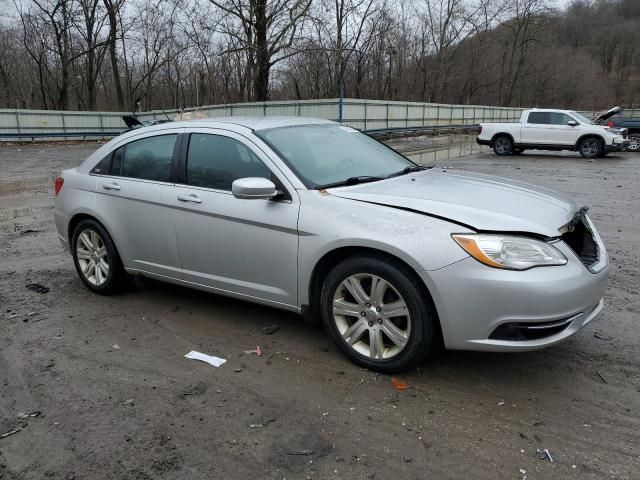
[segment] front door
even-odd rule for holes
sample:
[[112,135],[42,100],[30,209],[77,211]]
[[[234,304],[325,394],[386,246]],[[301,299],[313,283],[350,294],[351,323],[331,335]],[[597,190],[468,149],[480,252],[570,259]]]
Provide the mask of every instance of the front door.
[[[297,261],[298,239],[297,225],[299,201],[294,189],[289,186],[282,175],[276,176],[276,170],[264,153],[246,138],[236,133],[224,130],[203,129],[189,134],[187,150],[182,154],[181,169],[184,183],[176,185],[173,196],[174,220],[184,280],[225,292],[292,306],[297,305]],[[269,200],[249,200],[235,198],[230,191],[233,180],[246,177],[262,177],[271,179],[287,190],[280,199]]]
[[580,130],[578,126],[572,126],[567,123],[575,119],[566,114],[558,112],[550,112],[550,124],[548,125],[547,136],[547,143],[551,145],[562,146],[574,146],[578,139]]

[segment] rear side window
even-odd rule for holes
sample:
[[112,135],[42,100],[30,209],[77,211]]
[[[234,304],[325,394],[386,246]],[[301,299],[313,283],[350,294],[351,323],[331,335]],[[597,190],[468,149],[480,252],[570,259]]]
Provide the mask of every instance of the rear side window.
[[187,155],[186,178],[188,185],[231,191],[231,183],[237,179],[249,177],[259,177],[271,179],[271,172],[259,158],[244,144],[232,138],[218,135],[194,133],[190,135],[189,146]]
[[114,152],[111,164],[111,175],[166,182],[171,181],[172,158],[177,135],[172,133],[171,135],[161,135],[142,139],[131,142],[119,148]]
[[527,123],[532,124],[551,124],[550,117],[550,112],[530,112],[528,118]]

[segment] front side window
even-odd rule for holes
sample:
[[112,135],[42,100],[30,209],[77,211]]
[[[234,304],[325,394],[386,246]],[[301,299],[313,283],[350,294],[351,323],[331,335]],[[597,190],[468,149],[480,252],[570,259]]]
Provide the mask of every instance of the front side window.
[[165,182],[171,182],[171,170],[174,147],[177,139],[177,134],[155,136],[133,141],[118,149],[114,152],[111,165],[111,175]]
[[527,123],[532,124],[551,124],[550,113],[548,112],[531,112],[529,114]]
[[187,156],[186,179],[188,185],[231,191],[232,182],[240,178],[257,177],[271,179],[271,172],[259,158],[244,144],[232,138],[219,135],[194,133],[190,137]]
[[567,126],[569,121],[574,119],[569,116],[563,113],[555,112],[551,112],[550,115],[550,123],[554,125],[562,125]]
[[415,167],[415,164],[393,150],[368,136],[348,127],[332,124],[317,124],[275,128],[254,132],[275,150],[308,188],[312,188],[346,180],[352,177],[370,177],[383,178],[409,167]]

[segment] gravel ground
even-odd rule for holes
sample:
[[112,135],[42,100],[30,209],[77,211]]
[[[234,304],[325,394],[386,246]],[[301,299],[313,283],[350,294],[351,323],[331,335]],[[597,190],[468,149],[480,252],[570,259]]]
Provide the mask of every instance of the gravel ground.
[[[0,146],[0,435],[16,432],[0,439],[0,479],[285,479],[420,479],[425,478],[524,479],[636,479],[640,477],[640,339],[637,323],[640,310],[640,207],[640,155],[625,153],[590,162],[572,154],[543,154],[498,159],[486,149],[475,150],[466,139],[399,139],[390,142],[424,162],[441,167],[478,171],[526,180],[568,193],[587,205],[609,249],[612,265],[605,310],[601,317],[565,343],[539,352],[512,354],[444,352],[401,378],[410,389],[395,391],[388,377],[357,368],[342,357],[321,328],[306,325],[296,315],[217,296],[147,281],[116,297],[91,295],[76,276],[71,258],[57,241],[52,220],[52,180],[61,169],[77,165],[97,144]],[[230,359],[220,369],[182,357],[192,349]],[[25,288],[33,282],[50,288],[45,294]],[[554,461],[538,458],[537,449],[548,449]],[[260,357],[242,352],[258,346],[265,352]],[[275,334],[263,334],[263,326],[280,325]]]

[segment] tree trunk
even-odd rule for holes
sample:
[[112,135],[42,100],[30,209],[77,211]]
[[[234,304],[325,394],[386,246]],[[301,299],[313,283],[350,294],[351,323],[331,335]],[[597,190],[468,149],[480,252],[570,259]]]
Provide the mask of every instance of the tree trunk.
[[268,90],[270,67],[269,48],[267,38],[267,27],[266,4],[267,0],[256,0],[255,7],[255,46],[256,53],[255,57],[254,88],[255,101],[264,101],[268,100]]

